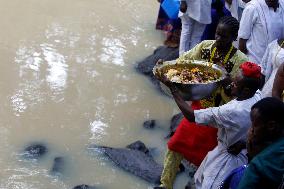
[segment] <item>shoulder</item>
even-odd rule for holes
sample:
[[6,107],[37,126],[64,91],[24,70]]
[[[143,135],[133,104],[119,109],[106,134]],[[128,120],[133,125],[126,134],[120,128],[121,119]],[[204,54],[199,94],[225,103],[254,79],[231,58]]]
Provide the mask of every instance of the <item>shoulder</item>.
[[206,48],[207,47],[211,47],[215,42],[215,40],[203,40],[200,44],[204,47]]
[[240,65],[241,64],[248,61],[249,60],[246,54],[245,54],[239,50],[238,49],[232,58],[232,61],[236,64]]
[[257,2],[253,0],[247,3],[243,12],[243,15],[251,15],[256,13],[258,8],[258,2]]

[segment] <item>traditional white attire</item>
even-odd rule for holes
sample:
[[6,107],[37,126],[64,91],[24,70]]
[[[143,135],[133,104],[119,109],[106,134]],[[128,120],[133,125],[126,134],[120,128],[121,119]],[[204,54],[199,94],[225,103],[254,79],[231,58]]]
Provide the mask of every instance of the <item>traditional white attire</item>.
[[246,100],[241,101],[233,100],[223,106],[194,111],[195,117],[195,122],[197,123],[215,126],[218,128],[218,144],[213,151],[209,152],[198,169],[194,176],[195,183],[196,185],[196,189],[217,189],[220,184],[230,172],[234,169],[247,163],[246,150],[243,150],[240,154],[236,156],[231,154],[227,152],[227,148],[239,141],[246,141],[247,137],[247,132],[251,125],[250,114],[251,108],[257,101],[261,100],[262,96],[260,91],[257,91],[255,95],[251,98]]
[[232,4],[230,4],[225,1],[225,6],[231,13],[232,17],[236,18],[237,20],[241,20],[242,13],[245,7],[246,3],[241,0],[232,0]]
[[280,66],[284,61],[284,49],[280,47],[277,40],[272,41],[267,48],[261,63],[262,70],[262,74],[265,75],[265,84],[262,90],[262,93],[264,97],[271,97],[272,95],[272,90],[274,81],[277,71]]
[[211,23],[212,19],[211,18],[211,6],[212,0],[179,0],[181,1],[185,1],[187,4],[187,11],[184,13],[179,13],[180,18],[182,22],[182,28],[180,41],[179,54],[181,55],[185,52],[189,50],[199,43],[201,40],[202,35],[205,29],[206,25]]
[[269,8],[265,2],[265,0],[251,0],[246,6],[243,12],[242,17],[240,23],[240,27],[238,35],[239,38],[246,39],[248,40],[246,44],[249,60],[260,65],[262,58],[269,43],[276,39],[280,39],[283,35],[284,23],[284,4],[283,0],[279,0],[279,6],[275,12],[273,8]]

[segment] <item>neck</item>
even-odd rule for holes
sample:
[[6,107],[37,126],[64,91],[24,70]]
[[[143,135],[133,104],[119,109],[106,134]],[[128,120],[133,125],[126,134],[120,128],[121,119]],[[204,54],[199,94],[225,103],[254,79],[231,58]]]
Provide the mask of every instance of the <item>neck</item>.
[[219,53],[220,52],[222,54],[226,54],[230,49],[232,45],[231,43],[230,45],[225,46],[227,47],[218,48],[216,45],[216,47]]
[[235,100],[239,101],[248,100],[246,99],[252,98],[255,94],[255,92],[252,92],[248,94],[242,94],[238,95],[237,99]]

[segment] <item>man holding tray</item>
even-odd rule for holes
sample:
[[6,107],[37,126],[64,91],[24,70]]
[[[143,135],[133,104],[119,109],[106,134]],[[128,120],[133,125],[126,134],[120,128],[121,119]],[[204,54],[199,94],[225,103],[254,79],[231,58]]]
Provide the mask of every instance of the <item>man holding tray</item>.
[[[160,78],[161,81],[170,88],[172,94],[177,104],[187,121],[196,123],[200,127],[213,127],[218,129],[217,139],[218,143],[214,150],[208,153],[195,174],[195,183],[197,189],[218,188],[219,185],[232,170],[247,163],[247,159],[244,149],[239,153],[230,152],[232,146],[241,141],[246,141],[247,133],[248,130],[251,125],[250,117],[250,110],[253,104],[254,104],[262,98],[259,89],[261,82],[261,68],[253,63],[247,62],[240,65],[240,70],[232,82],[232,94],[236,98],[225,105],[218,107],[207,108],[202,110],[194,110],[184,101],[175,85],[166,78],[164,77]],[[164,169],[161,181],[162,184],[160,188],[172,189],[172,184],[167,179],[172,179],[178,167],[171,166],[182,160],[184,156],[181,154],[177,155],[171,149],[167,154],[165,161]],[[178,131],[178,130],[187,128],[182,127],[178,127],[177,132],[181,133],[187,131]],[[242,146],[239,151],[243,148],[246,146]],[[198,142],[203,143],[203,140]],[[180,144],[182,146],[182,140]],[[193,150],[191,153],[195,153]]]

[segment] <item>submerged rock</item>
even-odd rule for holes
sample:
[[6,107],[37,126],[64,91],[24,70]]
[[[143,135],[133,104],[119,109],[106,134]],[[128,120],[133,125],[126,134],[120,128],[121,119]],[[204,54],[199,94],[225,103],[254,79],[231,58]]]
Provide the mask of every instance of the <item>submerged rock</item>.
[[149,77],[153,83],[157,86],[159,90],[163,92],[162,87],[161,89],[160,83],[155,77],[152,72],[153,68],[158,60],[161,59],[165,60],[163,61],[168,61],[177,59],[179,56],[179,49],[177,48],[172,48],[164,46],[160,46],[155,50],[153,54],[147,57],[141,61],[137,63],[136,70],[140,73]]
[[162,175],[163,166],[159,164],[154,160],[152,156],[149,155],[142,151],[125,148],[115,148],[100,146],[91,146],[90,149],[100,150],[101,151],[111,160],[119,167],[145,180],[151,183],[155,183],[159,185],[161,173]]
[[56,175],[62,175],[65,169],[65,161],[63,157],[58,157],[54,158],[53,166],[51,170],[51,174]]
[[23,157],[27,159],[39,159],[43,157],[48,151],[48,149],[44,144],[40,143],[34,143],[24,149]]
[[182,113],[177,113],[179,114],[174,115],[171,120],[170,129],[170,130],[167,136],[166,137],[166,138],[170,138],[175,132],[179,124],[183,118],[184,117]]
[[134,150],[137,150],[142,152],[146,154],[150,153],[149,152],[149,150],[144,143],[140,141],[136,141],[136,142],[130,144],[126,146],[126,148]]
[[151,129],[155,128],[156,124],[156,121],[154,120],[149,120],[147,121],[146,121],[143,123],[143,127],[147,129]]
[[84,185],[79,185],[74,187],[73,189],[96,189],[96,187],[83,184]]
[[177,48],[172,48],[164,46],[159,46],[153,53],[153,54],[147,57],[141,61],[137,63],[137,68],[136,66],[137,71],[145,75],[149,76],[153,75],[152,70],[156,63],[159,59],[163,59],[164,61],[168,61],[177,59],[179,56],[179,49]]

